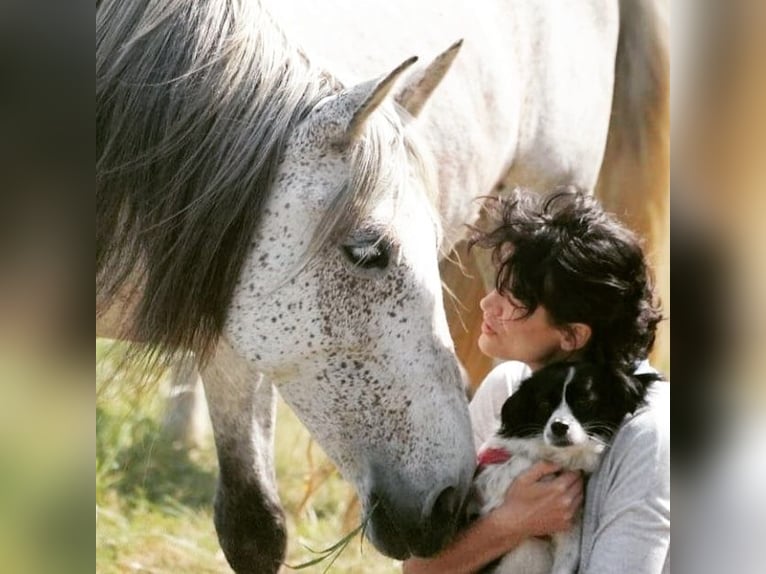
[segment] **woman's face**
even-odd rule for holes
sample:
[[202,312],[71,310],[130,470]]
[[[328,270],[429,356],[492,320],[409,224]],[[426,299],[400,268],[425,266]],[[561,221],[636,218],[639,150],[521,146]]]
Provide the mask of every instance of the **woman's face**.
[[554,326],[546,309],[540,305],[530,315],[519,302],[510,296],[506,298],[494,290],[481,300],[480,306],[483,312],[483,320],[478,345],[483,353],[496,359],[521,361],[527,364],[532,370],[536,370],[553,361],[565,358],[567,354],[562,347],[564,340],[564,333],[561,328]]

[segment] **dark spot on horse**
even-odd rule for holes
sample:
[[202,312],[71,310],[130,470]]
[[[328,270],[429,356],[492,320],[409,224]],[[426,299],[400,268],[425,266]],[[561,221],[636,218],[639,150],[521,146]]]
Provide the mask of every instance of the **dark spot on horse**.
[[271,320],[272,323],[276,323],[277,322],[277,318],[276,317],[272,317]]
[[360,361],[354,360],[353,363],[354,367],[356,370],[360,370],[364,367],[364,363]]
[[406,317],[402,317],[404,318],[401,318],[399,322],[401,323],[405,323],[407,322],[407,318]]
[[346,369],[347,367],[347,363],[344,361],[343,360],[340,364],[340,366],[342,369]]

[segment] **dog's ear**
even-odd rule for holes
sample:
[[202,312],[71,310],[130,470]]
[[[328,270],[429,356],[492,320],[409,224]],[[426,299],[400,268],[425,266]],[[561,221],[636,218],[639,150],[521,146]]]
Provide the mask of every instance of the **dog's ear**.
[[632,414],[645,403],[645,398],[647,387],[657,378],[654,374],[647,377],[640,375],[630,375],[618,370],[611,373],[611,388],[620,401],[619,408],[625,414]]
[[498,433],[505,438],[532,436],[540,432],[545,422],[536,421],[538,410],[536,387],[536,374],[522,383],[518,389],[506,400],[501,409],[501,427]]

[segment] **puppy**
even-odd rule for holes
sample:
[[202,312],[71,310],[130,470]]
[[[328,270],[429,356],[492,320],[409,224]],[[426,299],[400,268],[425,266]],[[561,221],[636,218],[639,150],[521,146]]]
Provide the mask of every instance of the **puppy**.
[[[538,371],[522,383],[517,391],[506,400],[501,411],[501,429],[480,448],[474,488],[479,515],[484,515],[502,504],[507,489],[517,476],[538,461],[543,460],[554,462],[566,470],[579,470],[589,474],[595,470],[606,447],[626,415],[633,412],[644,403],[647,386],[659,376],[628,377],[584,362],[576,363],[555,363]],[[550,539],[530,538],[485,570],[494,574],[569,574],[577,572],[580,550],[581,516],[570,531],[553,535]]]

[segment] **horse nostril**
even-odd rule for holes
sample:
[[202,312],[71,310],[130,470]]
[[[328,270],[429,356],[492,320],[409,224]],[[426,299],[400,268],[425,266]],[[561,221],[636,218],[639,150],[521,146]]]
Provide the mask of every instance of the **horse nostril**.
[[554,421],[551,425],[551,430],[555,437],[563,437],[568,433],[569,425],[563,422],[559,421]]
[[431,512],[431,525],[440,525],[446,523],[451,523],[454,519],[459,507],[459,496],[457,490],[451,486],[444,489],[437,497],[434,502]]

